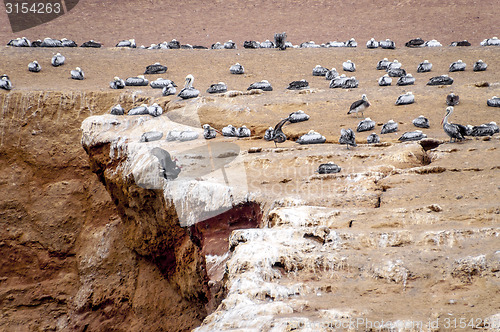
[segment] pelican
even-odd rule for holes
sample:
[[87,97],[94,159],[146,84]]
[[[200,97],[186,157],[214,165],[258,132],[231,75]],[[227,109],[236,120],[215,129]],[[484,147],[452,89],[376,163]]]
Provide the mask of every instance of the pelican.
[[321,144],[325,142],[326,138],[313,130],[311,130],[306,134],[301,136],[296,142],[300,144]]
[[396,132],[398,131],[398,124],[392,120],[389,120],[388,122],[383,125],[381,130],[381,134],[384,134]]
[[241,64],[237,63],[230,67],[230,73],[233,74],[244,74],[244,68]]
[[327,71],[327,73],[325,75],[325,79],[327,80],[331,80],[339,76],[339,74],[336,69],[337,68],[332,68],[331,70]]
[[390,86],[392,83],[392,78],[387,74],[386,74],[379,78],[378,82],[379,86]]
[[494,107],[500,107],[500,98],[496,96],[491,97],[493,98],[487,100],[487,106]]
[[449,106],[454,106],[459,104],[459,96],[454,94],[453,92],[448,95],[447,94],[446,100],[446,104]]
[[176,93],[176,85],[172,82],[163,88],[162,93],[163,96],[175,95]]
[[136,48],[136,46],[135,39],[131,39],[127,40],[123,40],[117,43],[115,47],[123,47]]
[[207,89],[207,93],[213,94],[216,93],[222,93],[227,92],[227,86],[224,82],[221,82],[213,84]]
[[487,64],[482,61],[483,60],[478,60],[478,61],[474,63],[473,71],[477,72],[478,71],[485,71],[487,68]]
[[72,40],[70,40],[66,38],[62,38],[61,41],[63,47],[77,47],[77,44]]
[[267,40],[261,43],[260,44],[260,48],[273,48],[275,47],[274,43],[269,40]]
[[414,103],[415,99],[413,94],[411,93],[413,92],[406,92],[408,93],[399,96],[395,104],[396,105],[405,105]]
[[464,126],[459,124],[448,123],[448,119],[453,112],[454,109],[453,106],[449,106],[446,108],[446,112],[445,116],[441,122],[442,126],[443,124],[443,129],[445,132],[450,138],[450,143],[451,143],[453,139],[454,141],[459,140],[463,140],[467,134],[468,129]]
[[439,75],[441,76],[432,77],[427,84],[428,85],[449,85],[453,84],[454,80],[450,77],[447,75]]
[[348,80],[348,79],[345,74],[343,74],[331,80],[330,83],[329,87],[332,88],[341,88],[343,87],[346,80]]
[[398,140],[402,142],[409,141],[415,141],[420,140],[424,138],[427,138],[427,135],[422,133],[422,131],[418,130],[411,132],[405,132]]
[[423,39],[419,38],[414,38],[416,39],[412,39],[404,44],[406,45],[404,46],[409,47],[419,47],[424,46],[425,43]]
[[436,40],[435,39],[425,42],[424,46],[429,47],[438,47],[442,46],[442,44]]
[[343,62],[343,69],[344,71],[353,72],[356,70],[355,65],[351,60],[347,60],[346,62]]
[[245,47],[243,48],[256,49],[260,48],[260,43],[256,41],[245,41],[243,46]]
[[219,42],[215,42],[217,43],[211,45],[211,49],[223,49],[224,47],[224,45]]
[[375,121],[372,120],[368,117],[361,121],[360,121],[357,127],[356,131],[359,132],[369,131],[374,129],[375,125]]
[[267,130],[266,131],[266,135],[270,129],[272,129],[272,133],[270,130],[269,134],[272,135],[269,141],[271,140],[275,142],[275,147],[277,147],[277,143],[281,143],[285,142],[287,138],[283,131],[282,132],[282,128],[286,123],[289,119],[288,116],[287,118],[280,120],[273,130],[271,127]]
[[157,62],[157,63],[152,64],[147,66],[145,71],[144,74],[162,74],[166,72],[168,68],[166,67],[168,66],[164,66]]
[[63,45],[61,41],[59,40],[47,37],[46,39],[45,37],[40,46],[41,47],[63,47]]
[[282,32],[284,33],[275,33],[274,38],[275,43],[276,47],[277,48],[281,50],[285,50],[287,46],[286,41],[287,36],[286,32]]
[[455,41],[450,44],[450,46],[456,47],[457,46],[471,46],[471,43],[466,40],[462,40],[464,41]]
[[329,163],[321,164],[316,172],[320,174],[326,174],[337,173],[341,171],[341,167],[340,167],[332,162],[327,162]]
[[172,158],[168,151],[165,150],[158,147],[156,147],[151,150],[151,154],[158,158],[160,166],[160,175],[167,180],[172,180],[176,179],[181,171],[181,168],[176,164],[177,158],[173,159]]
[[249,129],[244,125],[241,126],[241,127],[237,129],[237,137],[250,137],[251,133],[250,129]]
[[41,71],[41,67],[37,61],[35,59],[34,61],[28,64],[28,70],[31,72],[39,72]]
[[300,90],[309,88],[309,83],[304,79],[303,79],[299,81],[292,81],[287,88],[289,90]]
[[180,42],[175,39],[172,39],[171,41],[167,43],[167,47],[170,49],[180,49]]
[[363,94],[361,99],[356,101],[352,103],[348,112],[346,113],[349,114],[356,113],[356,117],[357,116],[360,111],[363,117],[364,115],[364,110],[366,110],[370,105],[369,101],[367,99],[366,94]]
[[355,135],[351,128],[347,129],[347,130],[342,128],[341,130],[341,134],[339,140],[339,144],[346,144],[347,148],[348,149],[349,149],[349,145],[356,147],[357,145],[355,141]]
[[247,89],[247,90],[258,89],[265,91],[272,91],[273,89],[270,83],[266,80],[262,80],[262,81],[254,83],[251,84]]
[[415,79],[411,74],[407,74],[404,76],[399,77],[399,78],[396,84],[399,86],[413,85],[415,83]]
[[290,123],[294,123],[301,122],[309,120],[310,116],[305,113],[301,110],[298,110],[298,111],[290,113],[289,117],[288,118]]
[[150,106],[148,106],[148,113],[154,117],[158,117],[159,116],[163,113],[163,109],[156,103],[154,103]]
[[225,50],[226,49],[236,49],[236,45],[232,40],[228,40],[230,41],[225,42],[223,46]]
[[418,65],[417,70],[418,73],[429,72],[431,71],[432,67],[432,62],[431,64],[428,60],[424,60],[423,62]]
[[367,138],[367,143],[369,144],[380,143],[380,139],[378,135],[375,133],[370,134]]
[[430,127],[428,119],[422,115],[418,116],[420,117],[415,118],[412,122],[414,125],[415,126],[421,128],[428,128]]
[[373,38],[372,38],[366,43],[366,47],[370,49],[378,48],[379,47],[379,43]]
[[204,124],[203,127],[204,131],[204,135],[203,133],[205,139],[211,139],[215,138],[218,131],[210,126],[209,124]]
[[83,80],[84,78],[84,73],[80,67],[76,67],[75,70],[71,70],[71,78],[77,80]]
[[389,63],[387,70],[395,68],[401,68],[402,66],[402,65],[396,58],[393,62]]
[[344,89],[358,88],[359,82],[354,76],[349,78],[348,78],[343,82],[342,87]]
[[474,137],[481,136],[491,136],[499,132],[499,128],[496,124],[495,122],[491,122],[487,124],[482,124],[478,126],[467,126],[468,130],[468,134],[471,136],[476,136]]
[[179,92],[178,96],[182,98],[183,99],[187,99],[194,98],[198,97],[199,93],[200,93],[199,90],[195,89],[192,85],[194,81],[194,77],[190,74],[186,76],[185,81],[185,87]]
[[156,89],[162,89],[167,86],[172,85],[175,87],[177,86],[173,81],[166,79],[161,78],[157,78],[156,80],[150,82],[150,84],[151,88]]
[[391,77],[401,77],[406,75],[406,71],[404,69],[400,68],[389,68],[387,71],[388,75]]
[[124,115],[124,111],[123,107],[119,104],[118,104],[114,106],[113,106],[110,111],[110,114],[115,115]]
[[149,80],[147,80],[143,75],[139,75],[136,77],[130,77],[125,80],[126,87],[127,86],[145,86],[149,85]]
[[80,47],[89,48],[99,48],[103,45],[102,44],[97,42],[93,40],[89,40],[91,41],[84,42]]
[[357,43],[354,38],[349,39],[351,40],[345,42],[345,46],[348,47],[357,47]]
[[63,65],[65,61],[65,57],[59,53],[57,53],[57,54],[53,56],[51,60],[51,64],[55,67],[57,67]]
[[110,82],[110,88],[115,89],[123,89],[125,86],[125,82],[124,80],[119,78],[120,77],[114,77],[113,81]]
[[326,76],[326,74],[328,71],[328,69],[320,65],[316,65],[314,69],[313,67],[312,75],[315,76]]
[[464,71],[466,67],[466,65],[462,60],[458,60],[458,61],[452,63],[449,67],[449,72]]
[[392,63],[387,59],[389,58],[383,58],[385,59],[378,61],[376,69],[379,70],[387,70],[389,65]]
[[273,127],[270,127],[265,131],[264,138],[267,142],[268,141],[272,141],[274,136],[274,131]]
[[189,130],[184,130],[186,131],[181,131],[178,138],[179,141],[182,142],[195,140],[199,137],[199,133],[195,131]]
[[229,124],[229,125],[223,128],[222,131],[222,135],[228,137],[236,137],[237,135],[237,128]]
[[379,44],[381,48],[386,49],[395,49],[395,43],[389,39],[384,40],[386,41],[380,41]]
[[4,75],[6,76],[1,77],[0,82],[0,89],[9,90],[11,90],[13,87],[11,82],[8,77],[8,76]]
[[145,104],[140,104],[142,105],[133,108],[126,114],[129,115],[145,115],[149,114],[148,110],[148,106]]

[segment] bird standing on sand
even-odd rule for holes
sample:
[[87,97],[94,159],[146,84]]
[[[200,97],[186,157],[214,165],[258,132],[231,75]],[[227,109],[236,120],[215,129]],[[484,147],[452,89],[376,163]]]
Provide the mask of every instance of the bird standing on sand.
[[182,98],[183,99],[187,99],[194,98],[198,97],[198,96],[200,92],[192,86],[194,79],[193,75],[189,74],[188,74],[185,79],[185,87],[179,92],[178,96]]
[[341,131],[341,135],[339,139],[339,144],[346,144],[347,148],[348,149],[349,149],[349,145],[356,147],[357,145],[355,141],[355,135],[351,128],[347,129],[347,130],[342,128]]
[[459,104],[459,96],[454,94],[453,92],[448,95],[447,94],[446,100],[446,104],[449,106],[454,106],[458,104]]
[[453,139],[456,143],[457,138],[459,140],[464,140],[466,135],[467,135],[467,128],[464,126],[460,124],[448,123],[448,119],[453,112],[454,109],[453,106],[447,106],[445,116],[441,122],[442,126],[443,124],[443,129],[445,132],[450,138],[450,143],[451,143]]
[[370,105],[370,104],[367,99],[366,94],[363,94],[361,99],[356,101],[355,102],[351,104],[349,111],[348,110],[347,114],[357,113],[356,114],[357,117],[359,112],[364,116],[364,110],[366,110]]

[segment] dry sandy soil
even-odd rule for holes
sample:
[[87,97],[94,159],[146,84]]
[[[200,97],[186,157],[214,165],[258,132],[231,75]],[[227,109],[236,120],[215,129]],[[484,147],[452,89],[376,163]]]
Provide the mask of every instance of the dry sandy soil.
[[[0,49],[0,73],[10,75],[15,89],[0,92],[1,109],[0,138],[0,211],[1,215],[0,248],[4,254],[0,271],[0,329],[19,331],[72,329],[77,330],[189,330],[200,324],[208,310],[178,295],[178,289],[162,275],[157,266],[121,243],[122,223],[111,198],[92,172],[80,142],[80,124],[88,116],[107,113],[118,101],[127,109],[144,102],[159,102],[171,119],[196,125],[206,122],[219,129],[228,124],[249,126],[255,138],[236,141],[244,151],[251,147],[263,147],[263,153],[248,156],[248,189],[260,194],[266,212],[277,197],[288,196],[303,199],[304,204],[338,208],[344,211],[329,228],[342,231],[366,233],[409,229],[413,232],[499,227],[499,135],[490,140],[472,139],[461,143],[440,145],[437,149],[400,161],[391,157],[403,146],[396,141],[402,132],[414,130],[411,120],[422,113],[430,119],[431,127],[423,132],[442,143],[448,138],[438,124],[444,114],[446,95],[453,90],[462,99],[450,120],[463,124],[500,123],[500,111],[486,106],[486,99],[499,94],[500,48],[483,47],[418,49],[366,50],[363,43],[370,38],[393,38],[399,46],[413,37],[436,38],[445,46],[452,41],[467,39],[477,46],[481,40],[498,34],[498,7],[495,1],[456,1],[450,2],[418,1],[312,2],[223,1],[202,5],[194,1],[173,4],[175,11],[159,1],[130,1],[100,2],[92,0],[82,2],[68,14],[52,22],[20,33],[33,40],[47,36],[73,38],[79,43],[93,38],[111,47],[121,39],[135,38],[140,45],[176,38],[182,42],[208,46],[216,41],[235,40],[239,50],[177,50],[157,51],[121,49]],[[477,272],[473,279],[448,278],[444,256],[457,257],[463,254],[492,256],[498,246],[489,238],[482,243],[476,239],[447,249],[436,261],[415,262],[409,293],[402,292],[400,284],[370,279],[356,279],[355,268],[337,276],[304,274],[299,276],[318,289],[327,289],[325,298],[305,298],[310,303],[304,315],[311,315],[335,302],[375,317],[399,318],[416,312],[414,317],[424,319],[437,313],[481,317],[499,312],[498,269]],[[203,93],[196,101],[180,101],[176,96],[162,97],[160,91],[148,87],[111,91],[107,85],[115,75],[124,78],[141,74],[146,66],[158,61],[170,68],[162,77],[174,80],[181,87],[187,73],[195,76],[194,86]],[[389,118],[399,122],[399,132],[380,137],[388,144],[374,147],[362,145],[350,151],[337,144],[340,128],[354,128],[360,120],[346,114],[350,104],[365,92],[372,105],[365,114],[377,122],[376,133]],[[347,175],[389,165],[404,169],[425,165],[443,167],[427,174],[406,173],[384,179],[361,195],[331,185],[340,178],[314,178],[314,171],[320,163],[329,161],[339,164]],[[284,30],[294,44],[311,39],[320,42],[356,38],[361,45],[356,49],[242,50],[243,40],[265,40]],[[342,62],[349,59],[356,63],[360,88],[349,90],[328,89],[328,81],[310,74],[317,63],[341,71]],[[398,59],[406,70],[417,78],[414,87],[379,87],[376,82],[383,73],[374,69],[378,59]],[[260,138],[265,129],[299,108],[312,116],[309,121],[284,127],[289,139],[277,149]],[[232,89],[244,91],[251,82],[269,79],[275,91],[231,98],[209,96],[205,91],[211,83],[223,81]],[[447,73],[448,64],[459,59],[467,63],[466,72],[450,73],[456,83],[445,87],[426,87],[429,77]],[[299,150],[294,140],[312,128],[325,136],[328,144]],[[414,250],[440,252],[435,247],[394,246],[384,251],[384,255],[399,255],[410,261]],[[289,81],[307,79],[312,89],[299,93],[285,90]],[[397,96],[409,90],[417,96],[415,105],[394,106]],[[0,43],[16,37],[9,31],[6,14],[0,14]],[[68,62],[58,69],[50,66],[50,56],[61,50]],[[432,73],[416,74],[416,66],[426,58],[434,65]],[[354,257],[362,250],[365,257],[377,257],[378,249],[363,245],[351,252]],[[69,71],[78,65],[87,73],[84,81],[70,80]],[[472,64],[480,58],[490,65],[486,72],[472,73]],[[239,76],[229,74],[229,66],[237,62],[243,64],[247,73]],[[112,248],[110,257],[96,263],[91,260],[105,246]],[[37,74],[27,72],[26,65],[37,58],[43,70]],[[444,209],[439,213],[426,210],[434,202]],[[317,193],[318,182],[324,183],[331,191]],[[226,247],[227,239],[221,239],[213,254]],[[369,132],[356,135],[358,143],[363,143]],[[487,81],[490,87],[477,88],[473,83]],[[449,306],[449,299],[458,300],[459,306]],[[354,231],[347,226],[355,218]],[[362,265],[362,258],[352,266]]]

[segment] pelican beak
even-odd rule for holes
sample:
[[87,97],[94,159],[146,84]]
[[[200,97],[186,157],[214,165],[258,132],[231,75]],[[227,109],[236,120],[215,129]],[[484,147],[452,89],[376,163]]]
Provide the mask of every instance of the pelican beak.
[[223,133],[218,130],[214,128],[213,128],[215,131],[221,135],[223,135],[221,134]]
[[444,119],[444,117],[441,121],[441,125],[443,125]]

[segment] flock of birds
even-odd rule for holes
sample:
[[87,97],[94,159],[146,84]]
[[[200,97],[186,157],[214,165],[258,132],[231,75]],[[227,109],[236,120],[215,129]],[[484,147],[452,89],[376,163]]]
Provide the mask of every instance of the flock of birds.
[[[459,102],[459,96],[452,93],[446,97],[447,108],[442,123],[444,132],[450,137],[450,141],[464,140],[466,136],[488,136],[499,132],[499,127],[493,122],[476,126],[455,124],[448,121],[455,107]],[[123,89],[127,86],[150,86],[155,89],[162,89],[162,96],[177,94],[176,85],[172,80],[160,78],[150,82],[143,75],[160,74],[166,73],[169,68],[159,63],[155,63],[146,67],[144,74],[124,80],[116,76],[108,85],[113,89]],[[416,79],[404,69],[398,60],[390,61],[385,57],[377,63],[376,69],[387,71],[378,81],[379,86],[391,86],[393,78],[397,78],[396,86],[414,85]],[[275,48],[284,49],[288,48],[341,47],[357,47],[357,43],[353,38],[346,42],[334,42],[318,45],[311,41],[296,46],[286,41],[286,34],[275,34],[275,43],[268,40],[261,43],[254,41],[245,41],[244,48]],[[344,74],[339,74],[336,68],[329,69],[318,65],[312,71],[312,76],[324,76],[331,88],[353,89],[359,87],[359,82],[354,76],[348,77]],[[284,125],[309,120],[310,116],[299,110],[282,119],[273,127],[268,127],[263,138],[276,144],[285,142],[287,138],[283,130]],[[21,47],[77,47],[76,42],[66,39],[59,40],[48,38],[32,42],[23,37],[9,41],[8,46]],[[220,131],[207,124],[203,126],[205,139],[214,139],[218,134],[229,137],[251,137],[251,131],[245,126],[237,128],[229,125]],[[127,112],[118,104],[111,109],[111,114],[118,115],[148,115],[159,116],[164,112],[157,103],[150,106],[144,104],[133,108]],[[185,99],[197,98],[201,92],[193,87],[194,77],[190,73],[185,79],[185,85],[176,96]],[[360,114],[364,118],[364,113],[371,105],[364,93],[360,99],[352,103],[347,114]],[[298,144],[320,144],[326,142],[326,137],[312,130],[297,140]],[[348,146],[357,147],[354,130],[350,129],[341,129],[339,143]],[[177,132],[173,131],[168,133],[167,140],[186,141],[199,138],[197,132]],[[155,49],[204,48],[182,45],[175,39],[167,43],[154,44],[147,48]],[[419,38],[406,42],[405,47],[437,47],[442,45],[434,39],[426,42]],[[395,49],[395,43],[389,39],[378,42],[373,38],[366,43],[367,48],[376,48]],[[400,136],[399,141],[411,141],[420,140],[427,137],[421,130],[409,131]],[[453,79],[447,75],[431,77],[427,85],[453,85]],[[376,122],[366,117],[358,123],[356,132],[373,131]],[[415,102],[415,97],[411,91],[397,97],[395,105],[407,105]],[[250,84],[247,90],[258,89],[264,91],[272,91],[274,87],[266,80]],[[211,94],[228,92],[227,86],[223,81],[211,85],[206,91]],[[341,168],[332,163],[322,164],[318,170],[319,174],[339,172]],[[305,79],[291,82],[286,89],[293,90],[309,89],[309,84]],[[398,123],[390,120],[382,126],[381,135],[398,131]],[[449,72],[464,71],[467,65],[461,60],[449,64]],[[429,128],[429,120],[422,115],[413,120],[414,127]],[[233,49],[237,47],[233,41],[212,44],[211,49]],[[8,75],[1,75],[0,80],[0,89],[11,90],[13,87]],[[433,64],[425,60],[417,66],[417,73],[431,72]],[[52,67],[64,66],[65,57],[58,53],[51,58]],[[356,65],[350,59],[341,64],[343,71],[351,73],[356,71]],[[86,76],[79,66],[70,72],[72,79],[83,80]],[[237,63],[228,68],[231,74],[240,75],[245,73],[244,67]],[[119,41],[116,47],[137,48],[134,39]],[[495,37],[480,42],[484,46],[500,46],[500,40]],[[479,60],[473,64],[473,71],[485,71],[489,65]],[[43,69],[36,60],[28,64],[28,71],[37,73]],[[159,140],[163,134],[148,133],[141,141]],[[495,96],[487,101],[487,106],[500,107],[500,98]],[[375,132],[367,137],[368,144],[380,143],[380,138]],[[101,44],[92,40],[81,45],[81,47],[101,47]],[[452,42],[451,46],[471,46],[467,41]]]

